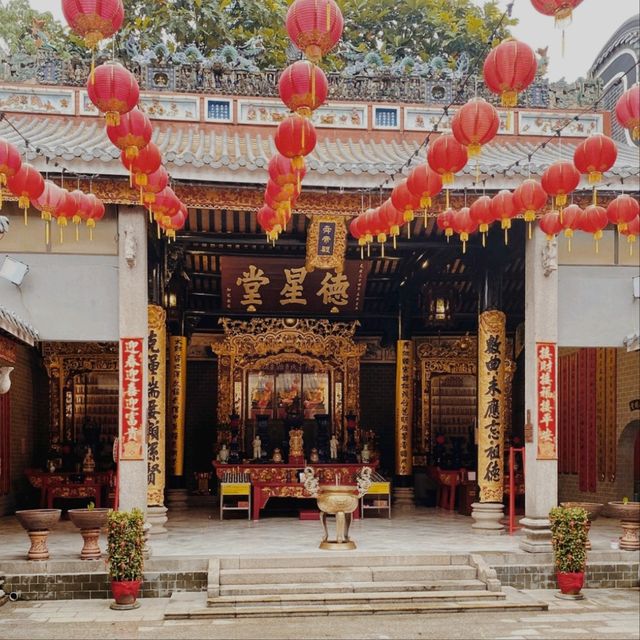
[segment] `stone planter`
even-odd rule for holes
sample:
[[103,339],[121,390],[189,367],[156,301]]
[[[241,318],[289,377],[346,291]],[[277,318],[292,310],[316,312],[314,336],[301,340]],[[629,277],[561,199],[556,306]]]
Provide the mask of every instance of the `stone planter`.
[[74,525],[79,528],[84,542],[80,557],[83,560],[99,559],[102,555],[99,545],[99,541],[100,529],[106,525],[107,520],[107,516],[109,509],[105,508],[97,509],[75,509],[69,510],[69,516]]
[[[605,505],[601,503],[583,502],[562,502],[560,506],[567,508],[583,508],[587,513],[588,520],[587,521],[587,534],[588,536],[591,527],[591,523],[597,519]],[[586,550],[592,550],[591,540],[587,538]]]
[[26,557],[30,560],[45,560],[49,559],[48,541],[49,530],[52,529],[59,520],[61,515],[61,509],[35,509],[27,510],[17,511],[15,515],[23,528],[27,531],[31,542],[31,546]]
[[614,501],[607,504],[608,512],[612,517],[619,518],[623,533],[620,539],[620,550],[636,551],[640,550],[640,502],[630,502]]

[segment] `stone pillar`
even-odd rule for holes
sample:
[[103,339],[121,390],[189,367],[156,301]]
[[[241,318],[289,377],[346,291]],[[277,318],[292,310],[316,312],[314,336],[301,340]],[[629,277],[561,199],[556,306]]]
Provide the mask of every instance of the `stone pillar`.
[[148,427],[147,431],[148,441],[147,449],[148,455],[147,520],[151,527],[149,534],[154,536],[168,532],[163,526],[167,520],[164,503],[164,495],[166,472],[166,342],[166,311],[158,305],[148,305]]
[[414,359],[414,343],[410,340],[397,340],[396,396],[395,431],[395,466],[396,478],[394,494],[398,505],[413,504],[413,486],[412,482],[413,464],[412,434],[413,418]]
[[168,353],[169,361],[169,413],[171,429],[169,460],[173,486],[167,493],[168,509],[179,510],[186,508],[187,493],[184,487],[184,455],[185,421],[186,383],[187,350],[187,339],[183,336],[170,336]]
[[[547,437],[548,431],[539,420],[538,346],[552,345],[554,376],[557,367],[556,352],[558,329],[558,300],[557,245],[555,240],[548,244],[544,234],[536,227],[533,236],[526,244],[525,285],[525,409],[530,412],[532,427],[532,437],[525,438],[525,489],[525,518],[519,520],[524,529],[525,536],[520,545],[522,549],[531,552],[551,552],[549,510],[557,505],[558,491],[557,460],[548,455],[548,443],[539,440],[540,433]],[[555,426],[557,419],[556,397],[553,393],[550,418]],[[555,447],[555,432],[553,436]]]
[[120,386],[118,488],[118,506],[120,510],[140,509],[145,513],[147,502],[147,467],[145,433],[147,414],[147,315],[148,293],[147,270],[147,212],[140,207],[130,208],[121,207],[118,216],[119,258],[119,325],[120,347],[119,374]]

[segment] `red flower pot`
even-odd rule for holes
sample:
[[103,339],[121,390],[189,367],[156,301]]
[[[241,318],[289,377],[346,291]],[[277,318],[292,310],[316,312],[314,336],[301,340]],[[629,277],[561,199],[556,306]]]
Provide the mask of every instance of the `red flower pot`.
[[558,571],[556,574],[558,586],[562,594],[569,595],[578,595],[580,592],[584,584],[584,572],[562,572]]
[[132,581],[111,581],[111,587],[113,596],[117,605],[131,605],[135,603],[139,593],[141,582],[140,580],[136,580]]

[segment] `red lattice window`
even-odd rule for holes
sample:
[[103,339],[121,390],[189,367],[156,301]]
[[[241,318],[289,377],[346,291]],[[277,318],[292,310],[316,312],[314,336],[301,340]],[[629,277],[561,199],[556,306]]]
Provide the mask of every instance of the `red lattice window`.
[[10,489],[10,397],[8,392],[0,396],[0,495],[8,494]]

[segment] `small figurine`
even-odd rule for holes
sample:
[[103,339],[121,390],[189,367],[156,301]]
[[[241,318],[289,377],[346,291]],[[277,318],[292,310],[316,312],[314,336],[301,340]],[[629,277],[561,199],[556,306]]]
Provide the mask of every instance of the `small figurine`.
[[49,472],[53,474],[56,470],[56,467],[53,461],[50,461],[49,466]]
[[371,458],[371,453],[368,447],[368,444],[365,443],[361,452],[361,462],[365,464],[369,463]]
[[84,457],[82,467],[82,471],[85,473],[90,473],[94,472],[95,468],[95,462],[93,456],[91,448],[87,447],[85,456]]
[[276,463],[282,463],[283,461],[283,457],[280,448],[275,448],[273,454],[272,462]]
[[262,453],[260,436],[256,436],[253,441],[252,446],[253,444],[253,458],[257,460],[261,458]]
[[310,455],[310,462],[313,463],[318,463],[319,461],[319,456],[317,448],[312,448]]
[[229,456],[229,451],[226,444],[222,444],[222,446],[218,454],[217,459],[220,463],[226,464],[228,462]]
[[338,454],[338,441],[335,435],[335,434],[331,436],[330,443],[330,459],[333,460],[337,460]]

